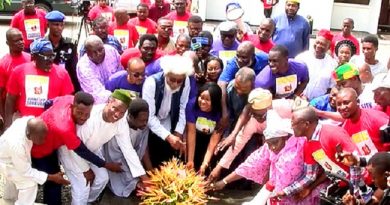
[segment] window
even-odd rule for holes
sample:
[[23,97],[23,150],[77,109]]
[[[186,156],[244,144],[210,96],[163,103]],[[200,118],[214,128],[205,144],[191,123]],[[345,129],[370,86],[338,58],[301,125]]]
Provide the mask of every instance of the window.
[[345,3],[356,4],[369,5],[370,0],[335,0],[335,2],[340,3]]

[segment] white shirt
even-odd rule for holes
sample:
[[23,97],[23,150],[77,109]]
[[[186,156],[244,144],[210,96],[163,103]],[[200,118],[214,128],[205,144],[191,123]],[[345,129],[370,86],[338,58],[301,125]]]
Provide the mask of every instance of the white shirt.
[[[148,103],[149,107],[149,117],[148,126],[151,131],[164,140],[171,134],[171,122],[169,113],[171,112],[171,104],[172,94],[165,86],[164,93],[159,112],[156,114],[155,97],[156,83],[154,77],[150,75],[145,81],[143,86],[142,97]],[[188,101],[190,90],[190,82],[187,76],[184,82],[185,83],[180,100],[180,109],[172,112],[179,112],[179,119],[175,131],[181,134],[183,134],[186,122],[185,113],[185,109]]]
[[358,97],[360,107],[363,108],[371,109],[377,106],[374,99],[373,84],[369,83],[371,84],[364,84],[364,87],[362,92]]
[[[90,151],[96,153],[101,151],[103,145],[114,137],[115,137],[129,167],[133,177],[137,177],[145,174],[145,171],[136,152],[133,147],[131,140],[129,140],[130,136],[129,130],[129,126],[125,117],[122,118],[116,122],[112,123],[105,122],[103,119],[103,110],[106,104],[100,104],[98,105],[94,105],[89,119],[82,125],[77,127],[77,134],[81,140]],[[88,171],[89,167],[86,161],[73,152],[74,160],[77,160],[77,165],[76,166],[80,167],[82,172]],[[126,112],[125,116],[128,114]]]
[[335,83],[332,77],[332,72],[337,66],[337,62],[327,53],[323,59],[317,59],[314,54],[314,51],[310,50],[302,53],[298,55],[295,59],[304,63],[307,65],[309,74],[309,81],[303,93],[310,100],[316,97],[322,96],[322,95],[326,94],[327,90],[334,87]]
[[[388,71],[388,70],[385,64],[384,64],[379,61],[374,65],[368,64],[370,68],[371,72],[374,77],[379,74],[382,73],[387,73]],[[356,56],[356,55],[351,58],[350,62],[354,64],[359,68],[365,63],[365,60],[364,55],[362,55]]]
[[0,138],[0,170],[3,175],[9,180],[15,183],[16,187],[19,189],[24,189],[33,186],[37,183],[42,184],[46,182],[48,175],[47,173],[40,171],[31,167],[31,149],[33,145],[33,142],[27,138],[26,134],[27,120],[34,118],[31,116],[27,116],[15,120],[12,124]]

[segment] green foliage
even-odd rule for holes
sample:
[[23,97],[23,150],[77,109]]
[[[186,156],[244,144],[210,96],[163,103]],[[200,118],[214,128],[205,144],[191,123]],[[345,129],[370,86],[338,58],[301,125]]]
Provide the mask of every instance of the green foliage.
[[0,0],[0,10],[3,10],[5,5],[5,4],[9,6],[11,5],[11,0]]

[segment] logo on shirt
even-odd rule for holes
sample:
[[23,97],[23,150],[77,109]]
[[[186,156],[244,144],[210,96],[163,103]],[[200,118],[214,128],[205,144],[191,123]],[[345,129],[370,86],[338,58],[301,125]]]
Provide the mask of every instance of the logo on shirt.
[[366,130],[359,132],[352,135],[352,141],[355,143],[359,150],[361,154],[366,155],[372,155],[378,151],[368,134],[367,130]]
[[147,28],[140,26],[135,26],[137,31],[139,34],[140,35],[146,34],[147,32]]
[[202,132],[206,134],[210,134],[214,131],[216,124],[216,122],[203,117],[198,117],[196,123],[196,128],[197,130]]
[[182,34],[186,33],[187,29],[187,26],[188,22],[184,21],[174,21],[173,30],[173,38],[175,39],[181,34]]
[[28,40],[33,40],[37,38],[41,38],[40,25],[39,19],[26,19],[25,21],[24,19],[24,24]]
[[291,75],[290,75],[283,77],[276,78],[276,95],[281,98],[290,96],[294,92],[297,87],[297,75],[295,74]]
[[129,40],[129,32],[128,30],[120,29],[115,29],[114,32],[114,36],[117,38],[121,45],[123,50],[124,50],[128,48]]
[[312,155],[316,162],[317,162],[321,165],[324,170],[329,172],[332,173],[345,177],[347,176],[347,173],[340,167],[331,160],[325,153],[323,149],[318,149],[320,150],[314,151]]
[[30,75],[26,75],[25,80],[25,85],[26,99],[25,106],[28,107],[44,108],[44,102],[47,101],[48,97],[49,79],[50,78],[46,76]]

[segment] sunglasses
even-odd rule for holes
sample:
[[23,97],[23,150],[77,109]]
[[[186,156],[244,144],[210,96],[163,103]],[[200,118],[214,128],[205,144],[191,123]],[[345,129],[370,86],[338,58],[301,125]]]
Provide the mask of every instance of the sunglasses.
[[56,56],[54,54],[46,56],[47,55],[43,55],[39,53],[37,55],[42,58],[42,59],[46,61],[50,61],[54,60]]
[[129,75],[130,73],[133,77],[137,78],[142,77],[142,79],[145,75],[145,73],[135,72],[129,72]]

